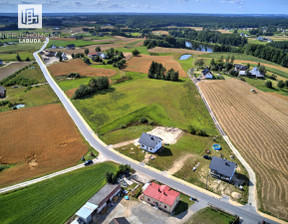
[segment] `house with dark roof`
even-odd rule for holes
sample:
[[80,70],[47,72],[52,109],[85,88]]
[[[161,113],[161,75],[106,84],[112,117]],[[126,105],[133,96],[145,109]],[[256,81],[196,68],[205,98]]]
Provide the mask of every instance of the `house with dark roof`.
[[214,77],[212,73],[211,74],[210,69],[206,68],[201,72],[204,78],[207,79],[213,79]]
[[119,218],[115,218],[108,224],[129,224],[129,223],[125,217],[117,217]]
[[247,66],[239,64],[234,64],[235,70],[236,71],[246,71],[248,69]]
[[264,78],[266,77],[262,74],[261,73],[258,67],[254,67],[250,72],[250,75],[255,77],[258,78]]
[[0,98],[5,98],[6,96],[6,89],[4,87],[0,86]]
[[162,146],[162,139],[156,136],[146,133],[142,133],[142,134],[139,140],[138,141],[140,145],[140,148],[152,153],[156,153]]
[[75,44],[68,44],[67,46],[66,44],[66,49],[70,49],[74,50],[75,48]]
[[211,175],[213,176],[229,182],[231,181],[235,173],[235,170],[237,166],[237,164],[231,161],[214,156],[213,156],[209,166],[210,172]]
[[165,185],[160,185],[153,182],[148,185],[148,186],[143,193],[143,200],[148,203],[156,207],[169,213],[172,213],[175,208],[177,205],[180,199],[180,193],[176,191]]

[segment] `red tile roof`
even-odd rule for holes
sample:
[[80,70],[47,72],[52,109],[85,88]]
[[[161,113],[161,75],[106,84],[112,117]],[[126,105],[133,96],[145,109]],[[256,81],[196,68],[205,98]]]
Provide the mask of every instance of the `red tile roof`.
[[161,202],[171,206],[173,205],[176,199],[180,194],[180,193],[173,190],[168,187],[169,186],[163,185],[159,185],[153,182],[145,189],[144,194]]

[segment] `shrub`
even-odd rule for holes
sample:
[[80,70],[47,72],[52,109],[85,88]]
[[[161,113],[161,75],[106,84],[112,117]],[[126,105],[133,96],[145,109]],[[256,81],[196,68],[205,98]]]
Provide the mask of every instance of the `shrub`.
[[148,119],[144,117],[143,116],[140,120],[140,123],[145,124],[143,123],[148,123]]
[[265,86],[269,88],[272,88],[272,82],[269,80],[268,80],[265,82]]
[[194,135],[195,133],[196,135],[196,129],[191,125],[188,126],[188,131],[189,133]]
[[208,136],[208,135],[205,131],[200,129],[201,130],[197,130],[196,133],[197,135],[202,136]]
[[281,89],[285,87],[285,85],[283,81],[281,80],[280,80],[277,85],[278,88],[282,88]]

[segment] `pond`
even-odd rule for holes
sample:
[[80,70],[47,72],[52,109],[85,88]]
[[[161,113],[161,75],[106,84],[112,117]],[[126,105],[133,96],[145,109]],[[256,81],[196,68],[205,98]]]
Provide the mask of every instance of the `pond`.
[[18,104],[13,107],[13,108],[18,109],[25,107],[25,104]]
[[182,55],[179,59],[180,60],[186,60],[193,55],[190,54],[186,54]]
[[185,45],[187,48],[191,48],[191,49],[200,51],[205,52],[213,53],[213,48],[211,46],[197,43],[193,43],[193,45],[191,42],[185,41]]

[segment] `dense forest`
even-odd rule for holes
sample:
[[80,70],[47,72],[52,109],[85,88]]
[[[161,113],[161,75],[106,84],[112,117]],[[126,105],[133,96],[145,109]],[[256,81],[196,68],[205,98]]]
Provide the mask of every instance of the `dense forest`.
[[288,53],[288,41],[275,41],[268,44],[268,45],[272,47],[278,48],[284,50],[285,53]]

